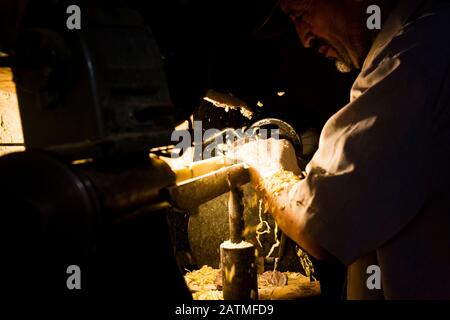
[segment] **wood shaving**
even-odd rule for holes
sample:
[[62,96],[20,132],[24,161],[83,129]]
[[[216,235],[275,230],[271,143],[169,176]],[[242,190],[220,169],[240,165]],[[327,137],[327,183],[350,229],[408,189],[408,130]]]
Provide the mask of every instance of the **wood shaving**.
[[191,291],[191,292],[204,291],[216,290],[218,288],[215,284],[216,279],[219,271],[210,267],[205,265],[200,269],[195,271],[189,272],[184,276],[186,283]]
[[[320,294],[320,286],[318,282],[310,282],[310,279],[299,273],[289,272],[276,272],[268,271],[258,276],[258,296],[260,300],[277,299],[293,299],[300,298],[304,296],[311,296]],[[208,266],[204,266],[199,270],[190,272],[185,275],[186,282],[191,291],[194,300],[223,300],[223,294],[221,290],[221,286],[218,285],[217,280],[221,275],[221,270],[212,268]]]
[[293,185],[294,185],[303,179],[303,175],[297,175],[290,171],[284,170],[279,170],[274,174],[269,177],[265,178],[263,184],[259,186],[258,190],[261,191],[265,189],[266,190],[272,193],[276,196],[278,196],[280,192],[291,189]]

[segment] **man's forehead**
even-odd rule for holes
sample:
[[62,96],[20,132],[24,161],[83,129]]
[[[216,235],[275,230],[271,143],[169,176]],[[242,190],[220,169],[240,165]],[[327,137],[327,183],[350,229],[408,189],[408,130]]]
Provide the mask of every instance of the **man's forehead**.
[[279,4],[284,13],[291,14],[303,10],[313,2],[319,0],[279,0]]

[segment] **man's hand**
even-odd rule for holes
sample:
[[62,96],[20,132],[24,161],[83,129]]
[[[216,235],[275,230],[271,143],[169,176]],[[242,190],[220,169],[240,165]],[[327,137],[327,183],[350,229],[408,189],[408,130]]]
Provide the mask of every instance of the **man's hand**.
[[293,146],[289,141],[285,140],[271,139],[265,140],[255,140],[237,147],[229,156],[244,162],[249,165],[252,176],[256,175],[260,180],[271,176],[281,170],[290,171],[297,175],[301,174]]
[[306,233],[303,212],[299,206],[299,202],[289,197],[289,192],[295,184],[299,183],[301,179],[301,171],[298,165],[294,149],[290,142],[286,140],[267,139],[269,140],[256,140],[237,147],[233,152],[227,155],[231,158],[242,161],[248,164],[250,168],[251,179],[257,190],[262,193],[263,198],[268,206],[270,212],[284,233],[309,253],[318,259],[323,259],[329,255]]

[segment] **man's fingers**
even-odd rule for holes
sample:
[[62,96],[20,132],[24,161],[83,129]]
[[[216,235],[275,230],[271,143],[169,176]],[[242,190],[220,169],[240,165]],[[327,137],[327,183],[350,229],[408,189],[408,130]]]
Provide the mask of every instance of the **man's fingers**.
[[293,147],[289,141],[271,138],[266,140],[254,140],[242,145],[236,147],[230,153],[230,157],[244,162],[258,171],[260,175],[268,175],[273,172],[283,168],[296,172],[298,168],[297,161]]

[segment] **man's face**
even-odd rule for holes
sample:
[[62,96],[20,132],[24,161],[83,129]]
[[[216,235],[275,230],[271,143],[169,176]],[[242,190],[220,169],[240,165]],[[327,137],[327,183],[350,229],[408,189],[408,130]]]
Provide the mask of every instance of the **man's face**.
[[317,49],[319,53],[336,62],[337,69],[342,72],[350,72],[353,68],[360,69],[370,48],[371,40],[370,32],[366,27],[366,18],[367,20],[365,1],[351,0],[279,0],[282,10],[289,15],[295,26],[300,39],[305,47]]

